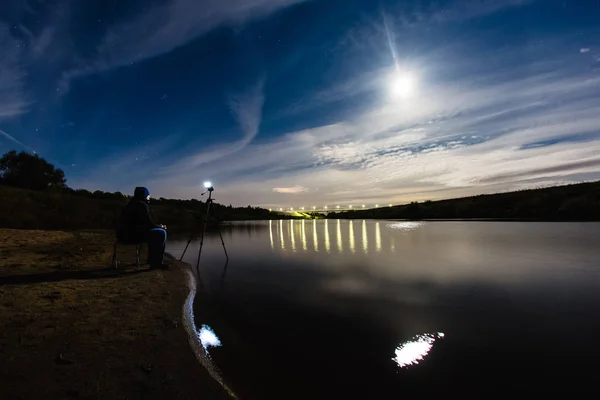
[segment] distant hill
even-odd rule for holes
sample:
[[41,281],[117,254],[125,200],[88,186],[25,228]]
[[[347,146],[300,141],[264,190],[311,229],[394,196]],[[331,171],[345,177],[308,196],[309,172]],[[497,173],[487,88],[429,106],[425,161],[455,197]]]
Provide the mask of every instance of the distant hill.
[[327,218],[368,219],[503,219],[547,221],[600,221],[600,182],[593,182],[513,192],[436,201],[415,202],[404,205],[365,210],[359,210],[329,214]]
[[[92,192],[85,190],[62,189],[39,191],[0,185],[0,227],[22,229],[114,229],[121,211],[131,198],[120,193]],[[206,206],[201,200],[190,200],[164,199],[151,199],[151,212],[155,221],[166,225],[172,230],[188,231],[202,225],[204,221]],[[242,220],[257,220],[270,218],[272,215],[268,210],[256,207],[236,208],[215,203],[220,219],[225,221]]]

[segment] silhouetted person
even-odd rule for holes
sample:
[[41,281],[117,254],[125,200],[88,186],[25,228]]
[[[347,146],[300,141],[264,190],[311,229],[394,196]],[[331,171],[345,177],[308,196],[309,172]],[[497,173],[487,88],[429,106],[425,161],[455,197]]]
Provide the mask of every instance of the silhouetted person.
[[124,209],[118,223],[117,234],[117,239],[121,242],[131,244],[146,242],[148,243],[148,260],[151,269],[159,268],[166,269],[170,266],[163,261],[167,235],[166,226],[154,223],[150,215],[148,204],[150,200],[150,194],[148,189],[144,187],[135,187],[134,196]]

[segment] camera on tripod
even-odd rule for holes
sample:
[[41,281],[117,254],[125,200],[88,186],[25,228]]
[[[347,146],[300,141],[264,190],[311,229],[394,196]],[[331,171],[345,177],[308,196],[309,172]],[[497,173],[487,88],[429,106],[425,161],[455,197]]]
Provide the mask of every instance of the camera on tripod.
[[[213,202],[212,193],[214,191],[214,187],[210,181],[205,181],[204,186],[206,190],[201,194],[202,196],[208,192],[209,196],[206,202],[205,218],[203,226],[201,232],[199,249],[196,268],[199,275],[199,265],[207,226],[209,218],[211,214],[216,221],[217,230],[226,256],[226,260],[230,260],[229,259],[223,238],[220,227],[220,221],[217,212],[216,208]],[[179,260],[182,261],[185,254],[192,240],[195,236],[195,233],[192,233]]]
[[207,189],[202,195],[206,193],[206,191],[210,192],[214,191],[214,187],[213,187],[211,182],[209,181],[205,181],[204,183],[204,187]]

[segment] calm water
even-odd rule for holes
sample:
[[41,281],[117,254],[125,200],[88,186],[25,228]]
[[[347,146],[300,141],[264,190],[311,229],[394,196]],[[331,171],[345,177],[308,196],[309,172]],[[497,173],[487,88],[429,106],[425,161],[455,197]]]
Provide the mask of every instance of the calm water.
[[[320,221],[272,221],[234,224],[223,229],[230,262],[226,265],[219,237],[210,236],[205,242],[200,265],[199,293],[196,303],[196,324],[209,326],[221,342],[208,347],[209,354],[234,392],[244,399],[287,398],[402,398],[468,395],[487,396],[502,393],[511,395],[551,393],[558,389],[579,392],[599,393],[596,381],[600,368],[600,223],[413,222],[324,220]],[[186,241],[171,240],[168,251],[179,257]],[[191,244],[185,258],[195,269],[198,244]]]

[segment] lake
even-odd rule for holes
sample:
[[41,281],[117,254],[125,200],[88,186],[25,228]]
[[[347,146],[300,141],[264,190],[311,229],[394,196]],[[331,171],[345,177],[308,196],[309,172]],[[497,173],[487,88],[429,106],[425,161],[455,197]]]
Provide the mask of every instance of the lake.
[[[600,223],[434,222],[339,220],[286,220],[236,223],[223,226],[223,236],[230,259],[227,265],[219,237],[212,232],[205,240],[199,268],[198,293],[195,303],[196,325],[208,332],[207,351],[229,387],[242,399],[392,398],[488,396],[552,393],[558,391],[597,393],[596,380],[600,367]],[[187,240],[170,240],[167,251],[179,258]],[[193,241],[184,258],[195,269],[199,244]]]

